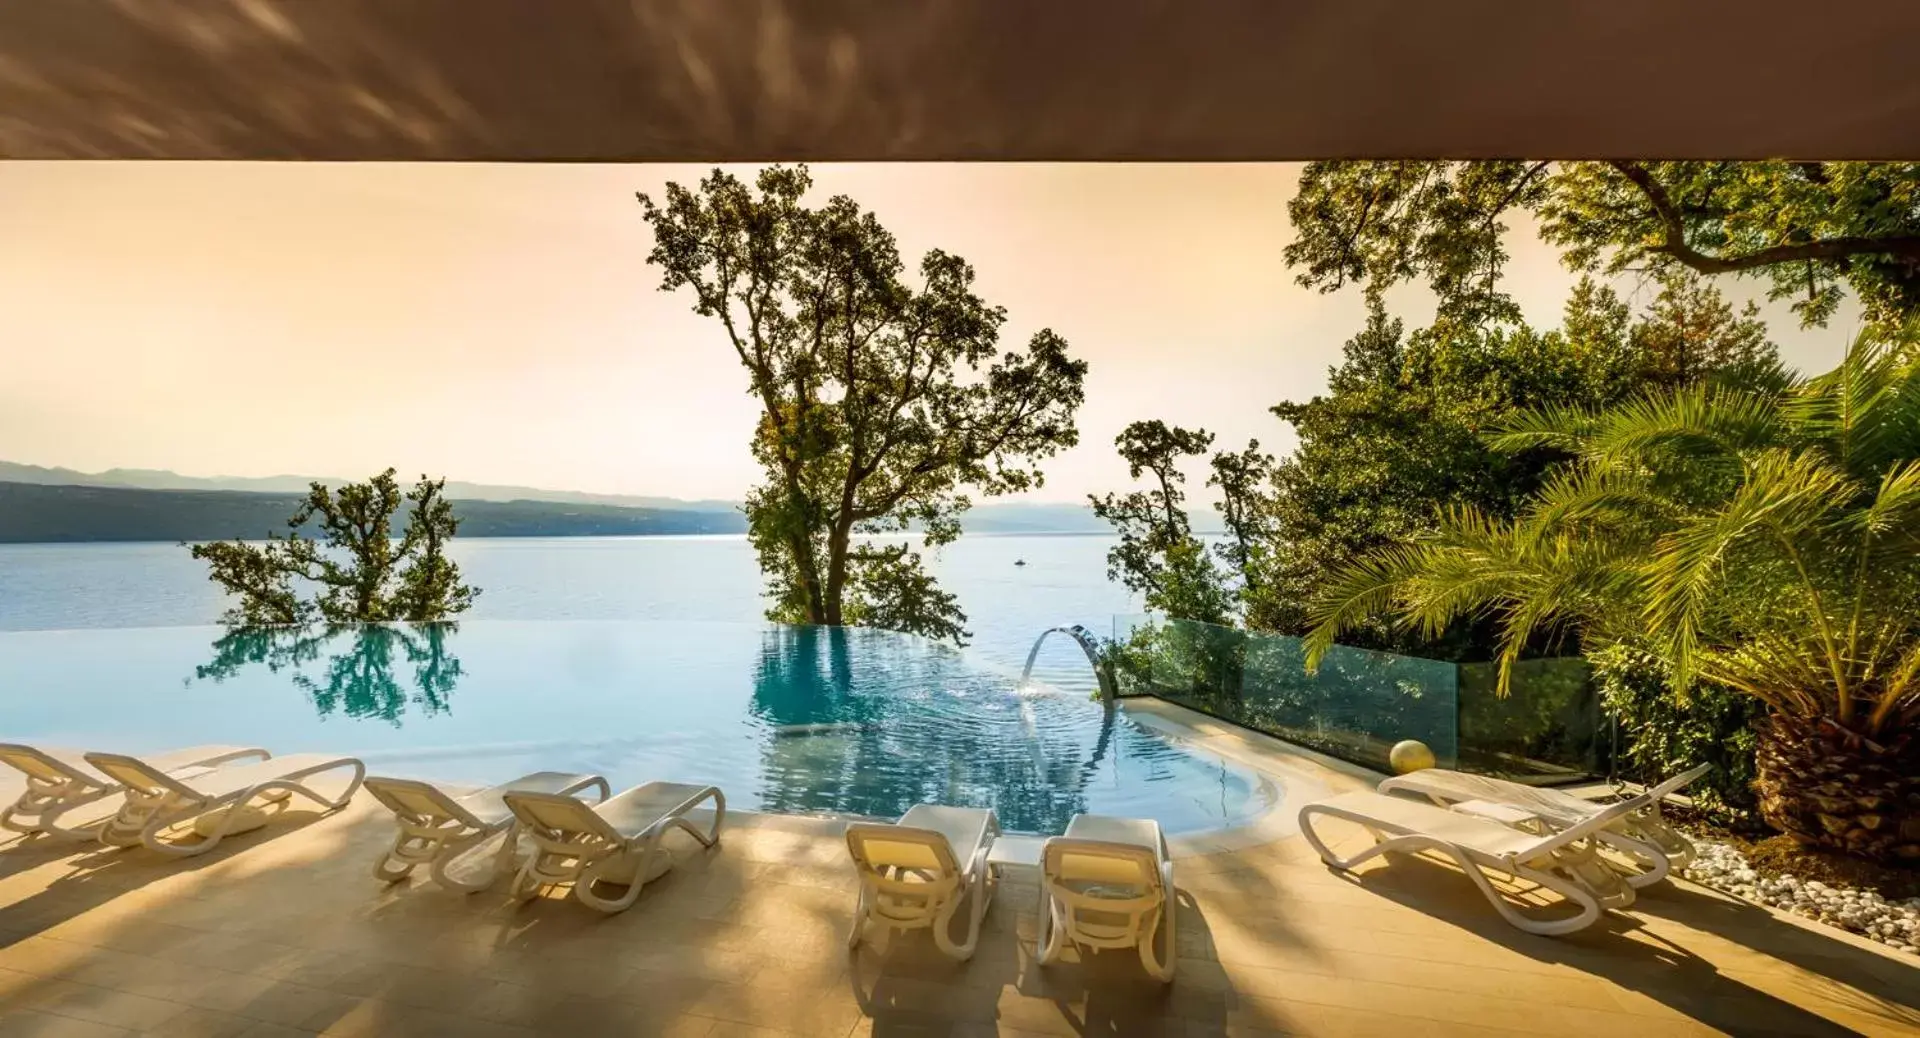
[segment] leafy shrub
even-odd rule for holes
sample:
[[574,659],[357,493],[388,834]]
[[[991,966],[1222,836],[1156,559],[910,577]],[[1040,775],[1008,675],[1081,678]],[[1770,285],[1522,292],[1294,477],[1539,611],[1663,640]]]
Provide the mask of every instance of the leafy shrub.
[[1660,662],[1631,644],[1617,643],[1588,655],[1603,705],[1617,720],[1620,729],[1615,764],[1624,777],[1649,784],[1702,763],[1712,763],[1715,768],[1685,792],[1710,819],[1735,827],[1756,825],[1754,792],[1756,739],[1754,726],[1767,711],[1759,700],[1716,685],[1699,683],[1683,698],[1674,694]]

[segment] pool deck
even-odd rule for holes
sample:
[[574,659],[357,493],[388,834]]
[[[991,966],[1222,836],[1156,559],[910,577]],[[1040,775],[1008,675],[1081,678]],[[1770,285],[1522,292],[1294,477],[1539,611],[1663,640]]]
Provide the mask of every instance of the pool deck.
[[369,874],[392,829],[369,796],[325,818],[297,808],[200,858],[174,862],[142,850],[114,852],[37,842],[0,847],[0,1036],[148,1034],[182,1036],[623,1034],[719,1038],[738,1035],[1421,1035],[1912,1035],[1920,1032],[1920,967],[1870,943],[1679,881],[1644,892],[1636,905],[1571,938],[1533,938],[1502,923],[1458,871],[1436,862],[1373,863],[1351,878],[1327,870],[1290,826],[1299,804],[1375,777],[1163,704],[1131,704],[1128,711],[1275,778],[1286,798],[1266,819],[1240,830],[1173,840],[1180,900],[1178,979],[1167,989],[1148,981],[1134,956],[1115,952],[1041,968],[1032,959],[1034,880],[1009,874],[990,908],[977,955],[966,965],[947,962],[920,932],[850,957],[843,944],[855,887],[837,821],[767,815],[732,816],[719,849],[707,852],[676,836],[676,866],[624,914],[605,918],[568,899],[513,905],[499,892],[461,898],[418,880],[387,889]]

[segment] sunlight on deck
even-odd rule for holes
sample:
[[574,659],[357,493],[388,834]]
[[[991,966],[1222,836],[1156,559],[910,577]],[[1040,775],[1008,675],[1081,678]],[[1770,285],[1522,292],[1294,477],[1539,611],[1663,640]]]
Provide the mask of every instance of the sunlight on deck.
[[[1178,842],[1179,974],[1169,989],[1153,983],[1124,951],[1040,968],[1032,957],[1034,880],[1014,873],[1000,886],[973,961],[948,963],[919,932],[849,957],[843,943],[855,889],[837,821],[744,815],[711,852],[676,834],[676,866],[624,914],[606,917],[553,897],[516,907],[499,891],[462,898],[418,879],[387,889],[368,874],[391,830],[367,795],[338,816],[319,818],[299,808],[201,858],[175,863],[152,854],[30,843],[0,848],[0,1035],[553,1034],[729,1035],[1242,1034],[1374,1035],[1532,1034],[1911,1034],[1920,1028],[1920,971],[1873,946],[1680,882],[1649,889],[1634,908],[1572,938],[1534,938],[1503,925],[1458,872],[1435,862],[1376,863],[1349,879],[1327,870],[1299,838],[1272,826]],[[1290,793],[1277,814],[1290,819],[1318,776],[1330,789],[1359,783],[1356,778],[1297,759],[1283,769]],[[1199,723],[1199,737],[1252,757],[1258,740]]]

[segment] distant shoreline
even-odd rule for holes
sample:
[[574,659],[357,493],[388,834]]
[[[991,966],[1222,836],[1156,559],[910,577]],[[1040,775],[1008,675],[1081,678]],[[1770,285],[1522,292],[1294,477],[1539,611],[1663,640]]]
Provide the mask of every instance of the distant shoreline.
[[[270,534],[288,531],[287,520],[304,502],[305,494],[221,489],[174,489],[0,481],[0,544],[159,543],[202,543],[231,540],[262,541]],[[495,500],[449,497],[460,523],[460,539],[520,539],[533,538],[745,536],[748,518],[740,510],[646,507],[554,500]],[[965,534],[976,536],[1113,536],[1113,531],[1086,506],[990,501],[977,504],[959,518]],[[1196,528],[1218,518],[1195,511]],[[404,506],[394,528],[405,522]]]
[[[745,540],[745,533],[599,533],[561,534],[533,533],[457,537],[455,543],[475,541],[589,540],[656,539],[689,540]],[[0,540],[0,549],[11,547],[106,545],[169,545],[207,543],[202,540],[179,540],[163,538],[68,538],[45,540]],[[1036,530],[1030,531],[994,530],[962,533],[964,537],[975,538],[1111,538],[1113,533],[1087,530]],[[1224,531],[1199,530],[1194,533],[1202,537],[1223,536]],[[239,538],[247,542],[264,543],[264,538]],[[897,537],[903,534],[875,534],[874,537]]]

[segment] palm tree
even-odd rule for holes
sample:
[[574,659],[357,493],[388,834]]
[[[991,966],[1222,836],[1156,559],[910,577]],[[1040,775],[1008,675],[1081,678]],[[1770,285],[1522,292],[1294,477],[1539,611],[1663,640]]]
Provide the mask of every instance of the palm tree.
[[1756,790],[1765,821],[1805,842],[1882,860],[1920,860],[1920,324],[1884,340],[1859,339],[1835,371],[1767,393],[1704,386],[1651,396],[1599,413],[1559,410],[1530,413],[1494,437],[1501,448],[1554,447],[1573,456],[1516,521],[1499,521],[1465,508],[1451,512],[1433,537],[1383,550],[1343,570],[1314,606],[1309,659],[1316,662],[1339,632],[1383,612],[1434,634],[1459,617],[1492,615],[1500,628],[1502,694],[1509,668],[1527,646],[1549,637],[1576,637],[1591,647],[1628,639],[1654,648],[1681,696],[1697,681],[1716,683],[1755,697],[1769,708],[1759,733]]

